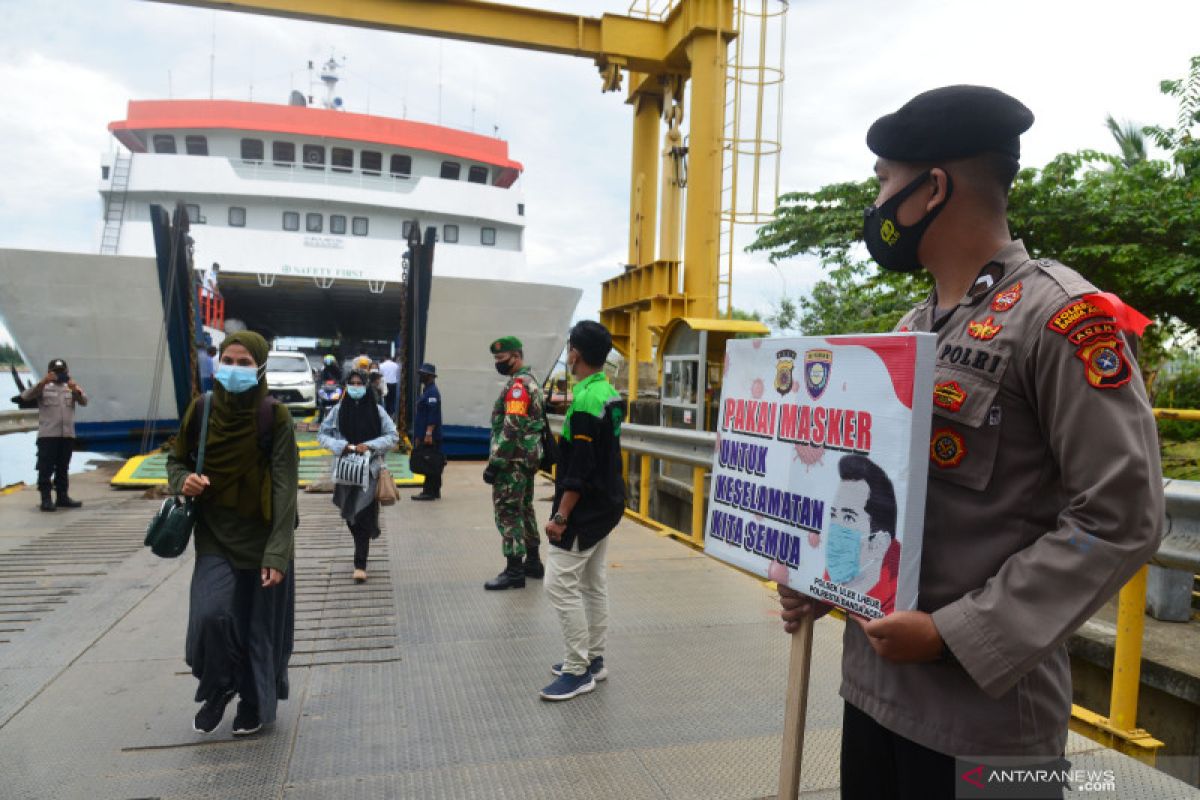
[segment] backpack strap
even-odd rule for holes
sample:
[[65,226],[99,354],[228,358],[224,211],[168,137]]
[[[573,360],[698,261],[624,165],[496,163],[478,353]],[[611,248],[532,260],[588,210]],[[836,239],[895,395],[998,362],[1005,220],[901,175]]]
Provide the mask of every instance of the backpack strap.
[[266,459],[270,461],[273,453],[273,433],[275,418],[275,408],[279,403],[278,398],[268,395],[263,398],[258,408],[257,425],[257,437],[260,450]]

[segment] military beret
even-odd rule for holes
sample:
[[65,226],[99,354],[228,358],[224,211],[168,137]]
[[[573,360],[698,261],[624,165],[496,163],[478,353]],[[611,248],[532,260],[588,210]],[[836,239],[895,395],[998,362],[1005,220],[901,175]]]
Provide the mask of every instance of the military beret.
[[596,321],[584,320],[572,327],[568,338],[570,346],[577,350],[588,364],[594,366],[602,365],[612,348],[612,336],[606,327]]
[[523,344],[517,337],[511,336],[505,336],[495,340],[490,344],[489,349],[492,354],[497,354],[523,350]]
[[917,162],[959,159],[993,151],[1020,158],[1019,136],[1031,126],[1034,120],[1032,112],[1018,100],[994,88],[968,85],[954,85],[931,90],[914,97],[897,110],[876,120],[869,129],[866,140],[869,149],[878,156],[898,161]]

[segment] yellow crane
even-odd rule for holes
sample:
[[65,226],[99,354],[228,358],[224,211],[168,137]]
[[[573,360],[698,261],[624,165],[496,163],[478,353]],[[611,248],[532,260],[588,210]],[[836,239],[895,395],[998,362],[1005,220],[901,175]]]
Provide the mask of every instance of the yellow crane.
[[[614,344],[630,364],[630,398],[637,397],[638,363],[652,360],[654,343],[678,327],[705,331],[706,353],[698,354],[711,365],[723,352],[725,338],[740,333],[766,333],[762,323],[731,321],[729,317],[732,254],[731,227],[728,233],[727,265],[721,270],[722,220],[737,221],[738,214],[722,205],[724,153],[730,149],[735,183],[738,152],[743,152],[744,138],[725,129],[732,113],[738,119],[738,100],[748,72],[740,60],[731,68],[727,52],[750,3],[766,6],[769,0],[635,0],[629,15],[607,14],[595,17],[472,0],[158,0],[176,4],[347,25],[534,50],[591,59],[599,70],[602,91],[620,91],[624,79],[628,104],[633,108],[628,262],[623,273],[603,283],[601,318],[614,335]],[[719,373],[700,365],[701,395],[706,372],[719,384]],[[688,91],[686,148],[683,133],[685,87]],[[734,87],[734,106],[727,108],[727,83]],[[679,248],[682,210],[682,254]]]

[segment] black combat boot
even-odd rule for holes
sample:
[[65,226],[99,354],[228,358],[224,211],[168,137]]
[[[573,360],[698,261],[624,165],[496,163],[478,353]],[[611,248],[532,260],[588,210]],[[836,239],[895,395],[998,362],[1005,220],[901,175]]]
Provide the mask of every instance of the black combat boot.
[[70,498],[67,492],[58,492],[55,504],[57,508],[78,508],[83,505],[81,501],[77,501]]
[[539,548],[537,545],[531,546],[527,546],[527,554],[523,568],[523,572],[526,577],[531,578],[540,579],[544,577],[545,570],[544,565],[539,556]]
[[513,588],[525,588],[525,577],[521,556],[508,556],[506,568],[493,579],[485,582],[485,590],[503,590]]
[[41,501],[40,510],[44,512],[52,512],[56,510],[56,506],[51,498],[51,494],[49,490],[41,491]]

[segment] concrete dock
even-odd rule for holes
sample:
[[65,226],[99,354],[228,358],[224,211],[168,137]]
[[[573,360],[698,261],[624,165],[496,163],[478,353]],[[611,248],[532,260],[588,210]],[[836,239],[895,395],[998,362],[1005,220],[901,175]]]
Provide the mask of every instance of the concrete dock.
[[[75,477],[71,493],[86,502],[82,511],[39,514],[32,489],[0,497],[0,798],[304,798],[721,798],[772,798],[776,791],[788,642],[779,626],[777,598],[761,583],[628,520],[615,532],[609,551],[612,624],[607,655],[610,677],[589,695],[554,705],[536,697],[562,653],[557,622],[536,580],[524,590],[489,593],[481,585],[502,567],[488,489],[480,480],[481,465],[468,463],[448,467],[443,502],[415,504],[403,498],[383,513],[384,534],[373,547],[368,584],[350,582],[352,542],[327,495],[302,495],[297,554],[297,635],[290,694],[273,729],[243,741],[230,736],[231,713],[211,738],[192,733],[194,681],[182,659],[191,556],[161,561],[141,547],[144,528],[157,503],[137,492],[109,490],[105,471]],[[805,798],[837,798],[841,709],[838,695],[841,623],[827,618],[817,623],[803,784]],[[1067,756],[1078,769],[1113,769],[1118,792],[1072,793],[1070,797],[1195,798],[1200,790],[1073,734]],[[547,517],[548,503],[538,500],[538,519]]]

